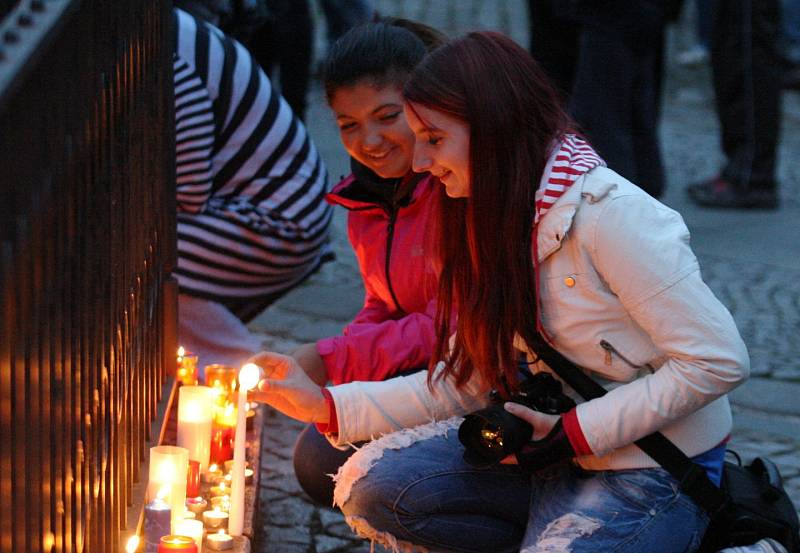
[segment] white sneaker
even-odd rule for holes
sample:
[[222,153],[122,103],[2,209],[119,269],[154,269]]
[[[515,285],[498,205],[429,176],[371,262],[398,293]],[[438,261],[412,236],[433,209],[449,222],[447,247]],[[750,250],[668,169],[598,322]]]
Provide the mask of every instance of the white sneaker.
[[749,546],[738,546],[721,550],[717,553],[788,553],[785,547],[774,539],[769,538],[765,538]]

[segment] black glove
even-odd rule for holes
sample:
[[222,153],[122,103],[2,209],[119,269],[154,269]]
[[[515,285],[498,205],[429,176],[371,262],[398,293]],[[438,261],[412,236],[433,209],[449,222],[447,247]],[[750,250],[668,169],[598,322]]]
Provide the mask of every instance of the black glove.
[[517,462],[524,471],[533,473],[565,460],[575,457],[575,452],[563,428],[562,420],[560,417],[556,424],[542,440],[533,440],[524,445],[520,451],[516,453]]

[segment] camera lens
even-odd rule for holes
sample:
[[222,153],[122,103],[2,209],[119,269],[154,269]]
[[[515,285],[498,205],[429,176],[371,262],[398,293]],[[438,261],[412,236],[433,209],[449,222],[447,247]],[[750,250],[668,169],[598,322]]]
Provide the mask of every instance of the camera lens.
[[496,463],[508,455],[517,451],[530,439],[533,431],[532,427],[526,422],[505,411],[502,406],[492,406],[472,413],[466,416],[459,429],[459,439],[465,447],[464,459],[473,466],[485,466]]

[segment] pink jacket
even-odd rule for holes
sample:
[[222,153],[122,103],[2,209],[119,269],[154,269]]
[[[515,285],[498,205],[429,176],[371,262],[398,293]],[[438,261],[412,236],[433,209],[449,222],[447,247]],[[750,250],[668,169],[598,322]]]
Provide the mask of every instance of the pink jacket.
[[348,236],[357,258],[365,289],[364,306],[351,323],[344,328],[342,334],[317,341],[317,349],[325,364],[329,379],[335,384],[357,381],[373,381],[384,380],[402,370],[427,367],[435,339],[434,327],[436,280],[427,241],[439,202],[438,181],[427,174],[417,183],[407,205],[391,209],[379,204],[354,199],[341,195],[356,179],[351,175],[338,184],[325,198],[330,203],[348,208]]

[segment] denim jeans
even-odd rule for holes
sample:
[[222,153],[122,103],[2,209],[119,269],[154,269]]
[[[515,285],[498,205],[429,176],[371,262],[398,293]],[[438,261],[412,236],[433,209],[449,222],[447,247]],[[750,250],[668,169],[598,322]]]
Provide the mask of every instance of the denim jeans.
[[696,551],[708,522],[706,514],[678,490],[677,482],[661,468],[618,471],[586,472],[568,462],[533,476],[525,473],[514,465],[500,465],[484,469],[473,468],[462,460],[463,449],[453,428],[445,434],[427,438],[398,449],[386,443],[392,435],[368,444],[347,463],[359,464],[359,455],[377,456],[369,448],[383,448],[382,454],[367,472],[354,481],[342,508],[352,527],[390,547],[406,542],[437,551],[468,552],[579,552],[672,553]]

